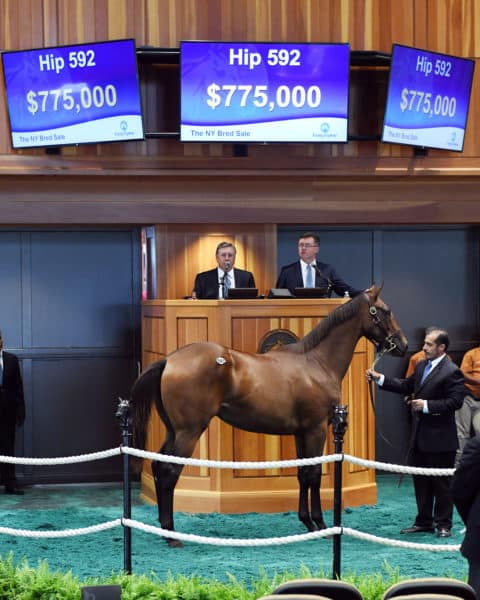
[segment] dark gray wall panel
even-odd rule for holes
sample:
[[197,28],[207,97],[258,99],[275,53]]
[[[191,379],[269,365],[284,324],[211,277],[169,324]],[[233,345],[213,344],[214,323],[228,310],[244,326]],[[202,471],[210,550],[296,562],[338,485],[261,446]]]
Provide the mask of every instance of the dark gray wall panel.
[[[399,323],[409,340],[410,349],[409,356],[421,348],[425,328],[433,324],[447,329],[452,343],[448,352],[459,365],[465,351],[475,345],[478,332],[478,243],[476,231],[469,229],[420,229],[385,230],[382,234],[380,243],[383,264],[382,275],[384,282],[383,296],[393,309]],[[410,426],[409,415],[400,396],[378,389],[377,394],[377,455],[380,460],[393,461],[403,460],[407,450]],[[390,376],[403,376],[408,363],[408,357],[404,359],[385,357],[379,362],[378,369]]]
[[110,347],[122,348],[131,344],[132,300],[132,259],[131,234],[127,232],[40,232],[31,234],[32,302],[32,346],[39,347]]
[[3,332],[5,348],[19,348],[22,344],[22,267],[21,234],[18,232],[10,232],[0,231],[0,328]]
[[[131,360],[127,358],[104,358],[93,356],[86,358],[71,358],[36,360],[33,367],[33,413],[31,417],[35,425],[32,435],[32,456],[46,456],[50,457],[71,456],[103,450],[121,445],[120,429],[115,416],[119,396],[128,397],[132,377]],[[121,458],[115,458],[69,465],[34,467],[33,477],[36,481],[67,480],[105,480],[118,479],[121,471]]]
[[[18,456],[55,457],[82,454],[119,446],[120,433],[115,416],[119,396],[126,397],[137,372],[136,366],[140,356],[140,237],[137,229],[112,229],[105,230],[62,230],[0,231],[0,303],[6,347],[15,351],[20,358],[24,382],[27,418],[24,427],[17,431],[17,452]],[[17,472],[25,483],[46,482],[120,480],[122,468],[120,458],[78,464],[48,467],[26,466],[17,468]]]

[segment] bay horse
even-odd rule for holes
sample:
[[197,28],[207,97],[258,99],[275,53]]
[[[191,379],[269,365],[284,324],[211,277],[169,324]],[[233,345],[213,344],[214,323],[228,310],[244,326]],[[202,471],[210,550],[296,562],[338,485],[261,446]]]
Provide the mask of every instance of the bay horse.
[[[166,437],[159,453],[181,457],[190,457],[199,438],[214,416],[235,427],[262,434],[294,435],[298,459],[322,456],[329,421],[341,399],[341,382],[351,362],[356,343],[363,335],[374,344],[378,352],[390,352],[403,357],[407,348],[407,341],[389,308],[379,296],[381,287],[373,286],[348,302],[340,306],[325,318],[300,341],[275,348],[263,355],[237,351],[214,342],[201,342],[188,344],[149,366],[134,383],[131,392],[134,447],[141,449],[145,447],[146,429],[153,402],[166,428]],[[322,465],[298,467],[299,497],[298,516],[309,531],[325,528],[320,499]],[[184,465],[153,461],[152,466],[157,498],[159,520],[162,528],[174,531],[173,505],[174,489]],[[181,542],[167,537],[170,546],[182,546]]]

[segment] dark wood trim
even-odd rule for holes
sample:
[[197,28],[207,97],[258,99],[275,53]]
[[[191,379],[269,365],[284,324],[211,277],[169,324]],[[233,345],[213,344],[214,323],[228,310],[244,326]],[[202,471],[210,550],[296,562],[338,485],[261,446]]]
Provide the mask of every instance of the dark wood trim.
[[7,225],[200,223],[312,223],[335,224],[474,224],[480,222],[480,207],[479,202],[480,176],[420,176],[416,177],[364,176],[318,178],[293,172],[261,174],[230,173],[202,175],[195,173],[159,177],[17,176],[2,177],[0,189],[0,225]]

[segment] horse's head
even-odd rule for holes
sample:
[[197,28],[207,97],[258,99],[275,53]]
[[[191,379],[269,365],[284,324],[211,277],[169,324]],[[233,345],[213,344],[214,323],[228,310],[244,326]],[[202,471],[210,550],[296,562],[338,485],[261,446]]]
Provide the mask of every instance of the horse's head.
[[364,334],[375,346],[378,353],[391,353],[397,356],[404,356],[408,346],[407,340],[399,326],[389,307],[379,296],[382,287],[374,285],[363,293],[367,297],[368,303],[368,315],[365,319]]

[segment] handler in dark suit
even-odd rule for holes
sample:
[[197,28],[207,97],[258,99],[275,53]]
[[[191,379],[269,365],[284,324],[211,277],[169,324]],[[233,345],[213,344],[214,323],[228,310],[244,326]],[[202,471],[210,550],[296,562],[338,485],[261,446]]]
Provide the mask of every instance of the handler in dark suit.
[[[426,359],[418,363],[412,375],[404,379],[391,379],[371,369],[366,372],[368,380],[374,380],[384,389],[413,398],[408,401],[415,421],[411,459],[411,466],[429,468],[453,468],[458,442],[455,418],[455,411],[462,407],[464,392],[464,377],[458,366],[445,355],[449,342],[448,332],[440,329],[429,330],[425,337],[423,348]],[[413,479],[418,513],[412,526],[402,530],[401,533],[432,532],[437,527],[437,537],[450,537],[452,523],[453,503],[450,491],[451,476],[414,475]]]
[[338,296],[343,297],[347,291],[351,298],[362,292],[343,281],[332,266],[326,263],[320,262],[316,260],[320,245],[320,238],[314,233],[307,232],[302,234],[298,240],[298,246],[299,260],[282,268],[276,284],[276,288],[289,289],[292,294],[296,288],[306,287],[325,288],[325,296],[330,296],[333,290]]
[[480,598],[480,433],[467,442],[461,457],[460,463],[454,474],[452,484],[452,494],[455,505],[466,527],[466,534],[460,549],[463,556],[467,558],[469,565],[468,583],[475,589],[478,598]]
[[197,274],[193,288],[192,297],[198,299],[214,299],[226,297],[228,289],[237,287],[256,288],[253,274],[249,271],[233,268],[236,256],[236,248],[231,242],[221,242],[216,249],[216,254],[217,268]]
[[[25,408],[22,382],[18,360],[16,356],[3,350],[3,338],[0,330],[0,454],[7,456],[14,456],[15,450],[15,435],[16,427],[23,425],[25,418]],[[15,476],[15,464],[0,463],[0,483],[5,486],[5,494],[23,494],[23,490],[18,488]]]

